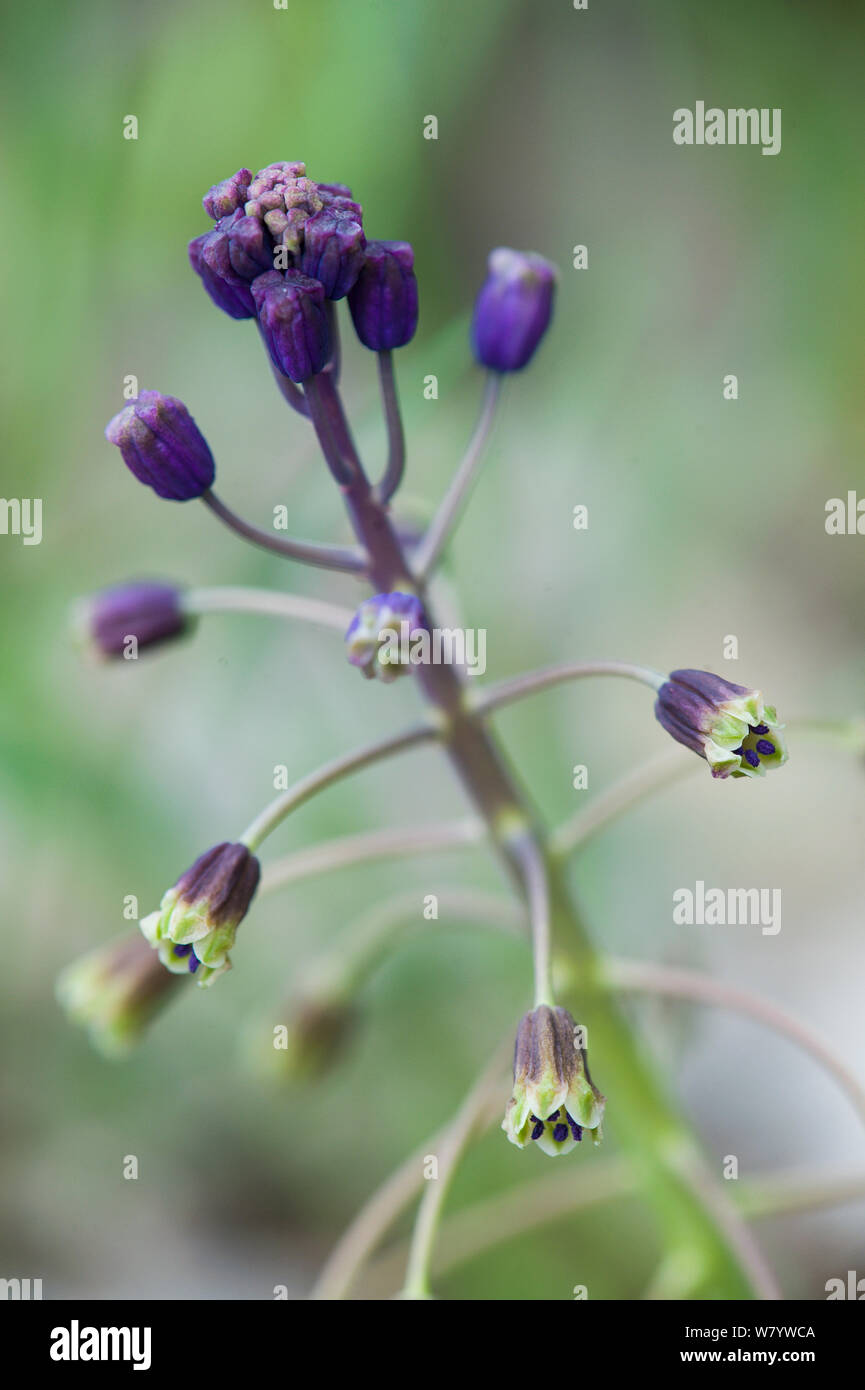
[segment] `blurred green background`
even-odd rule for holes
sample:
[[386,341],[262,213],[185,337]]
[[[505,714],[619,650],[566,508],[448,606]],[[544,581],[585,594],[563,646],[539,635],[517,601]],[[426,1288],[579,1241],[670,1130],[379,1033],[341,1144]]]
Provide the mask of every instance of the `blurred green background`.
[[[251,551],[198,507],[167,504],[134,483],[103,436],[127,375],[186,401],[214,449],[223,497],[261,525],[285,502],[296,535],[343,537],[339,502],[303,424],[277,397],[253,328],[218,314],[186,264],[186,241],[206,228],[200,195],[239,166],[302,158],[315,179],[348,182],[364,206],[367,234],[413,241],[421,289],[421,329],[397,362],[411,451],[402,515],[424,514],[441,495],[473,422],[481,377],[467,350],[468,315],[491,245],[535,248],[563,267],[556,320],[533,368],[509,385],[493,445],[439,591],[487,634],[491,678],[557,659],[600,657],[709,668],[764,689],[787,717],[842,717],[862,710],[863,538],[825,535],[825,500],[863,487],[862,8],[845,4],[595,4],[578,14],[567,0],[389,0],[132,5],[4,6],[3,495],[45,499],[42,545],[0,536],[3,937],[1,1276],[43,1277],[45,1297],[269,1298],[277,1282],[302,1297],[338,1233],[381,1179],[451,1113],[492,1048],[529,1003],[527,947],[456,921],[431,923],[400,948],[363,993],[364,1022],[342,1067],[313,1092],[274,1090],[245,1067],[241,1043],[250,1018],[273,1022],[300,966],[390,890],[506,889],[485,850],[352,869],[263,898],[241,931],[231,977],[176,1004],[129,1063],[106,1064],[62,1018],[52,996],[56,972],[77,954],[124,931],[122,898],[136,893],[144,913],[203,847],[237,834],[271,794],[275,762],[298,774],[412,716],[414,691],[360,681],[333,634],[263,619],[209,618],[192,642],[117,669],[88,666],[67,635],[70,600],[128,576],[278,586],[353,603],[357,588]],[[853,757],[794,736],[790,766],[759,784],[715,784],[699,774],[636,811],[585,850],[573,869],[596,938],[616,954],[697,965],[770,994],[819,1028],[861,1074],[865,770]],[[716,1167],[736,1153],[743,1177],[806,1164],[865,1166],[863,1132],[846,1101],[810,1060],[751,1023],[677,1007],[633,1010]],[[521,776],[552,823],[666,744],[643,691],[614,684],[562,689],[502,714],[497,722]],[[595,1297],[639,1297],[654,1271],[658,1245],[645,1211],[622,1201],[509,1242],[447,1275],[439,1291],[452,1298],[567,1298],[578,1281]],[[267,844],[266,859],[334,834],[465,814],[459,786],[431,752],[362,775],[308,805]],[[825,1281],[863,1264],[862,1205],[764,1223],[759,1233],[789,1296],[822,1298]],[[782,888],[783,931],[673,927],[671,893],[695,882]],[[673,145],[672,111],[696,102],[783,108],[783,152]],[[452,1191],[453,1207],[546,1175],[545,1159],[515,1151],[496,1129],[469,1154]],[[349,346],[344,381],[356,434],[374,471],[385,451],[371,355]],[[573,1177],[615,1153],[615,1096],[610,1096],[608,1148],[574,1156]],[[571,789],[573,764],[589,764],[589,791]],[[739,401],[722,400],[722,376],[739,375]],[[722,662],[724,635],[739,637],[739,662]],[[574,244],[589,246],[589,269],[570,269]],[[575,504],[589,506],[589,531],[572,530]],[[139,1181],[122,1180],[125,1154],[139,1156]],[[121,137],[126,114],[139,117],[138,141]],[[427,374],[439,376],[439,400],[422,398]],[[425,115],[438,116],[439,140],[423,139]]]

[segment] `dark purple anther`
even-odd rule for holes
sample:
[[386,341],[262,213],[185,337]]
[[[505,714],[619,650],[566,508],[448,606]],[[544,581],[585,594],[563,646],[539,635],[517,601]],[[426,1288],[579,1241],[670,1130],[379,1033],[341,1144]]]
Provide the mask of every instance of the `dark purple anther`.
[[499,248],[490,253],[487,278],[476,301],[472,326],[472,341],[475,355],[480,364],[499,373],[521,370],[530,361],[550,323],[557,272],[552,264],[536,254],[518,252],[507,248]]
[[582,1138],[582,1127],[567,1113],[567,1120],[573,1137],[576,1142],[580,1142]]
[[759,766],[759,757],[756,751],[750,749],[745,751],[743,755],[745,760],[751,767],[755,768]]
[[176,945],[174,952],[175,956],[180,957],[186,957],[193,949],[192,944],[184,944],[180,945]]
[[215,464],[208,445],[184,404],[178,400],[155,391],[142,391],[136,399],[110,421],[105,431],[106,438],[120,449],[124,461],[136,478],[152,488],[163,499],[183,501],[199,497],[212,486],[215,474]]
[[544,1125],[542,1121],[537,1121],[534,1125],[531,1136],[532,1141],[540,1138],[544,1131]]
[[775,752],[775,745],[770,741],[764,738],[759,738],[756,744],[756,749],[758,753],[764,756],[769,756]]
[[556,1142],[559,1143],[563,1142],[568,1136],[568,1126],[564,1123],[560,1123],[555,1125],[553,1132],[553,1137]]
[[349,306],[355,329],[360,340],[371,351],[384,351],[398,348],[409,342],[414,335],[418,319],[418,289],[413,267],[415,253],[407,242],[370,241],[366,247],[362,268],[349,296]]
[[189,971],[194,974],[197,970],[200,964],[198,957],[194,954],[191,954],[189,961]]
[[750,727],[751,732],[757,734],[762,735],[769,732],[769,726],[765,724],[759,724]]
[[325,290],[319,282],[295,270],[289,270],[285,274],[272,270],[258,277],[251,286],[263,335],[274,364],[280,372],[296,383],[302,383],[323,370],[331,354],[330,328],[325,307]]
[[548,1123],[558,1120],[560,1111],[558,1109],[546,1118]]

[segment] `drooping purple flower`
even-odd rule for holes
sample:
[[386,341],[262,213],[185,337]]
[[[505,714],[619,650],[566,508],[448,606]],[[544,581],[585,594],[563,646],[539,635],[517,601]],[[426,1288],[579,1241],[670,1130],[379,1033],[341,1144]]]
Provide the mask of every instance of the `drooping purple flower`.
[[295,270],[283,273],[271,271],[258,277],[252,284],[252,292],[261,328],[272,359],[279,371],[296,383],[301,383],[323,370],[331,354],[331,334],[325,306],[325,292],[320,282]]
[[788,753],[775,708],[766,704],[760,691],[734,684],[712,673],[690,669],[674,670],[659,689],[655,707],[656,718],[671,736],[706,760],[715,778],[761,776],[767,768],[780,767],[787,759]]
[[414,253],[409,243],[396,241],[372,241],[367,243],[363,264],[356,282],[349,294],[349,305],[355,329],[362,343],[373,351],[391,350],[406,345],[414,335],[418,319],[418,291],[414,268]]
[[154,391],[142,391],[139,396],[112,419],[105,430],[106,438],[120,449],[124,461],[137,479],[152,488],[163,499],[183,501],[199,497],[212,486],[215,474],[215,465],[210,449],[186,407],[181,401]]
[[194,621],[183,611],[181,591],[175,586],[151,582],[132,582],[104,590],[80,602],[77,615],[80,630],[87,643],[99,656],[110,659],[123,658],[128,654],[130,637],[135,639],[136,651],[160,645],[184,634],[190,629]]
[[476,300],[472,328],[472,343],[476,358],[483,366],[500,373],[522,370],[532,358],[550,323],[557,272],[553,265],[540,256],[499,247],[490,254],[487,278]]

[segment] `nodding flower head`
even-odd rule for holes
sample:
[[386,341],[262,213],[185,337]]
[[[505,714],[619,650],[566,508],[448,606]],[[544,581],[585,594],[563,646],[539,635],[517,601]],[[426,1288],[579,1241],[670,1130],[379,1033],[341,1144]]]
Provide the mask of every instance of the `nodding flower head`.
[[519,1026],[514,1052],[514,1086],[502,1126],[511,1142],[521,1148],[533,1143],[548,1155],[557,1156],[571,1151],[588,1130],[595,1143],[599,1142],[605,1099],[592,1082],[574,1018],[564,1008],[542,1005],[524,1016]]
[[234,318],[252,317],[256,311],[250,288],[253,279],[270,270],[297,270],[320,281],[327,299],[341,299],[352,287],[361,268],[365,243],[361,208],[343,184],[320,184],[307,177],[304,163],[298,162],[271,164],[253,176],[245,168],[211,188],[203,199],[205,211],[214,218],[217,226],[189,244],[190,261],[216,304]]
[[704,758],[715,778],[763,776],[767,769],[781,766],[787,759],[788,753],[775,708],[765,704],[760,691],[733,684],[716,675],[698,670],[683,669],[674,671],[660,688],[655,706],[655,717],[672,737]]
[[347,1000],[340,998],[331,999],[312,997],[293,1000],[288,1022],[277,1027],[258,1028],[249,1035],[249,1058],[259,1072],[276,1081],[292,1084],[307,1084],[327,1074],[343,1055],[356,1026],[358,1015],[353,1005]]
[[476,300],[472,328],[472,341],[476,359],[484,366],[500,374],[523,369],[532,358],[551,321],[557,270],[553,264],[536,254],[519,252],[508,248],[498,248],[489,255],[487,278]]
[[422,603],[415,595],[399,592],[374,595],[361,605],[347,630],[345,639],[349,661],[361,670],[367,679],[376,677],[388,684],[411,669],[411,641],[415,635],[426,630],[426,620]]
[[356,282],[349,295],[349,307],[357,336],[367,348],[376,351],[396,349],[408,343],[414,335],[418,320],[418,292],[415,274],[413,249],[408,243],[396,241],[372,241],[367,243],[363,264]]
[[253,281],[252,290],[262,332],[273,362],[279,371],[296,383],[302,383],[323,370],[331,355],[331,338],[323,287],[318,281],[293,270],[284,273],[270,271]]
[[212,486],[215,475],[215,465],[209,446],[182,401],[155,391],[142,391],[139,396],[112,419],[105,430],[106,438],[120,449],[124,462],[139,481],[151,487],[161,497],[169,500],[184,501],[199,497]]
[[148,1023],[173,993],[179,981],[164,968],[158,957],[148,946],[139,933],[135,932],[72,963],[64,970],[57,981],[56,992],[58,1000],[72,1020],[86,1027],[93,1045],[106,1056],[120,1056],[131,1050],[141,1037]]
[[185,634],[194,626],[194,619],[183,611],[181,590],[174,586],[150,582],[133,582],[109,588],[79,602],[75,614],[76,628],[89,649],[97,656],[107,659],[126,659],[144,649],[160,645]]
[[158,952],[163,965],[173,973],[192,973],[199,985],[207,986],[232,965],[227,952],[233,947],[238,926],[245,916],[257,888],[260,875],[259,862],[243,843],[221,843],[200,856],[163,897],[159,908],[139,923],[146,939]]

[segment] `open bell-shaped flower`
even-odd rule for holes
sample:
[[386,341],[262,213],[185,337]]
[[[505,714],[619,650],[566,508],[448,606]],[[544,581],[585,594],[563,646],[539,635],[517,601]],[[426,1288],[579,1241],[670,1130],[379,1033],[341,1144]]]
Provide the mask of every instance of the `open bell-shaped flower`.
[[169,972],[194,974],[199,985],[208,986],[231,965],[228,953],[234,944],[237,928],[246,914],[259,882],[260,868],[258,860],[244,844],[223,842],[202,854],[162,898],[160,908],[140,921],[141,930]]
[[655,706],[656,718],[671,736],[706,760],[714,778],[763,776],[767,769],[779,767],[787,760],[788,752],[775,707],[765,704],[761,691],[734,684],[712,673],[690,669],[672,671],[666,682],[660,686]]
[[563,1008],[541,1005],[523,1017],[518,1029],[514,1057],[514,1086],[502,1126],[511,1142],[523,1149],[532,1142],[548,1155],[557,1156],[570,1152],[588,1130],[595,1143],[599,1142],[605,1099],[591,1081],[585,1051],[579,1041],[579,1031],[571,1014]]

